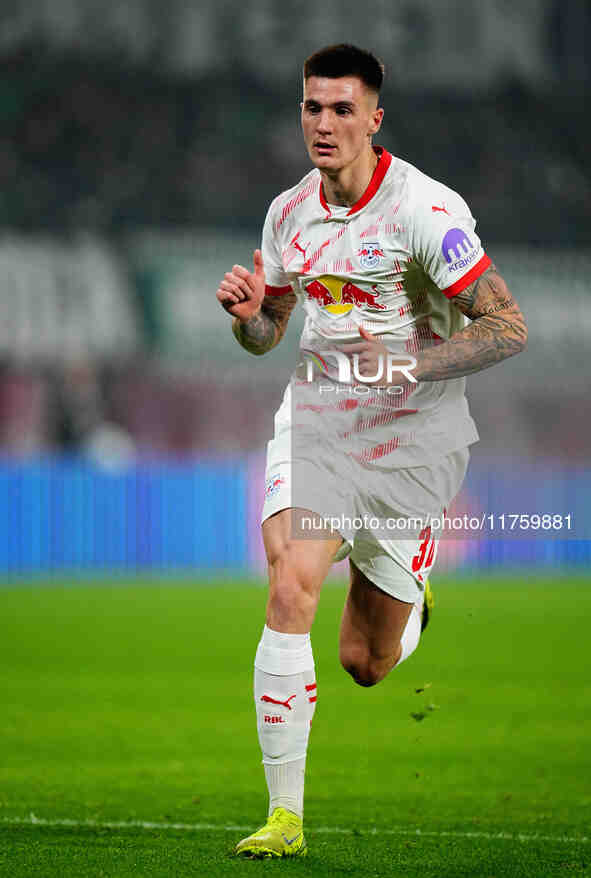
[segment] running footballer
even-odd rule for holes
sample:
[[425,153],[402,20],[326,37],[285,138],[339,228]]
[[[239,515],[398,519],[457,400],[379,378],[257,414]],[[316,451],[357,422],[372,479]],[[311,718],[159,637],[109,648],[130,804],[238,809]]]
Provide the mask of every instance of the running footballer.
[[[435,562],[439,533],[428,522],[441,519],[462,485],[468,462],[468,447],[479,438],[465,398],[465,377],[524,350],[528,333],[520,309],[480,242],[469,207],[457,193],[374,143],[385,111],[378,105],[384,65],[369,52],[348,44],[320,49],[305,62],[301,120],[305,145],[314,169],[270,204],[252,270],[235,264],[216,291],[219,302],[233,317],[234,338],[249,352],[261,356],[280,342],[298,298],[305,307],[306,319],[301,342],[302,363],[291,380],[275,420],[275,434],[268,446],[262,531],[268,561],[269,589],[266,622],[255,656],[254,695],[258,732],[269,795],[267,824],[237,845],[236,852],[243,857],[288,857],[306,854],[302,820],[306,751],[318,693],[310,634],[322,584],[334,560],[349,556],[350,584],[340,630],[340,662],[358,685],[374,686],[416,649],[432,603],[428,578]],[[415,519],[425,523],[419,530],[397,527]],[[398,373],[385,374],[385,361]]]

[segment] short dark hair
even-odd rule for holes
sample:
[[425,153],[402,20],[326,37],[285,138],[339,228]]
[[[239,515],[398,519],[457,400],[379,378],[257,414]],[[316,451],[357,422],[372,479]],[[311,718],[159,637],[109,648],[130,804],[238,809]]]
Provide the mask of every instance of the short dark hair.
[[350,76],[358,77],[368,88],[378,93],[382,85],[384,74],[384,65],[377,57],[370,52],[350,44],[335,44],[319,50],[306,59],[303,70],[305,80],[312,76],[335,78]]

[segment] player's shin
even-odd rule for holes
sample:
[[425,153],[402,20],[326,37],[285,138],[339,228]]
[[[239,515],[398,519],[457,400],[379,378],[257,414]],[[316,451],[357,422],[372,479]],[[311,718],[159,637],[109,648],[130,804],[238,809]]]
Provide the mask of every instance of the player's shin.
[[313,657],[309,634],[285,634],[274,631],[265,626],[255,659],[254,690],[258,732],[269,793],[269,815],[279,806],[302,817],[303,811],[304,777],[308,738],[316,701],[316,684]]

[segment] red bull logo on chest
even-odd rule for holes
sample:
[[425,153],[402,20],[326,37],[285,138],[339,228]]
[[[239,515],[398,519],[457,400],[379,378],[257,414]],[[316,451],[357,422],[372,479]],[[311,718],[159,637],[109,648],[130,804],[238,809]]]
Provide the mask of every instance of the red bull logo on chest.
[[380,295],[375,289],[375,285],[372,286],[373,293],[366,290],[349,281],[330,275],[323,275],[311,281],[304,286],[308,297],[314,300],[329,313],[338,316],[350,312],[354,306],[365,309],[385,310],[386,306],[377,301]]

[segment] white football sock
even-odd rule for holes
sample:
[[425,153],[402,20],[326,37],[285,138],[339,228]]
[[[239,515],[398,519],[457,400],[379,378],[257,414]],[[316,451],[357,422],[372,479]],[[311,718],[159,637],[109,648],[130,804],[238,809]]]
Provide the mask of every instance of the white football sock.
[[421,631],[421,615],[422,605],[414,604],[409,617],[401,638],[401,645],[402,649],[401,654],[396,666],[399,665],[414,652],[419,642]]
[[308,738],[316,701],[316,687],[313,657],[309,634],[282,634],[265,626],[255,659],[254,692],[258,734],[269,793],[269,814],[278,806],[302,816],[305,766]]
[[304,785],[306,757],[292,761],[278,764],[264,764],[265,775],[269,792],[269,804],[268,811],[269,817],[278,806],[303,817],[303,810]]

